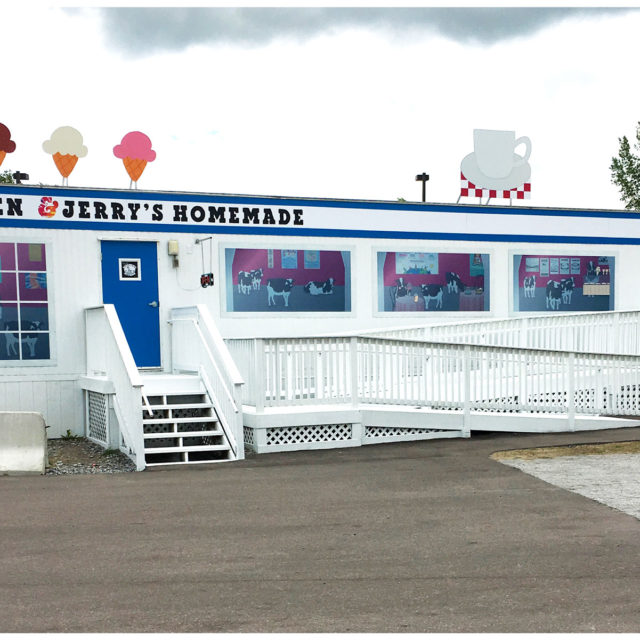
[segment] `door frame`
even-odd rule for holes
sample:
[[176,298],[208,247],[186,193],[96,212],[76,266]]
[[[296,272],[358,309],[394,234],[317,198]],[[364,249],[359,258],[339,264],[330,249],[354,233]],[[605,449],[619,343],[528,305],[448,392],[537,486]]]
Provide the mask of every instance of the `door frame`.
[[106,237],[101,235],[97,237],[99,245],[99,253],[100,257],[99,266],[100,296],[100,304],[104,304],[104,286],[102,264],[102,242],[152,243],[156,245],[156,256],[155,265],[157,276],[158,314],[158,334],[159,338],[158,342],[159,352],[159,364],[152,366],[135,366],[139,371],[151,371],[155,372],[164,370],[163,346],[163,342],[160,301],[160,264],[159,247],[160,241],[156,239],[137,237],[124,237],[120,236],[112,237]]

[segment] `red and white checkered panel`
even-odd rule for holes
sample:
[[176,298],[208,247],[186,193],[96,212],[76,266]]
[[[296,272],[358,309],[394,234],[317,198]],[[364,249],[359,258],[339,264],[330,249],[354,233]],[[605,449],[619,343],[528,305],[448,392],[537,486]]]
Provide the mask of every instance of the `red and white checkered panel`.
[[465,197],[474,197],[481,198],[486,197],[490,198],[517,199],[529,199],[531,196],[531,184],[527,183],[515,188],[508,190],[500,190],[478,187],[466,179],[461,171],[461,187],[460,196]]

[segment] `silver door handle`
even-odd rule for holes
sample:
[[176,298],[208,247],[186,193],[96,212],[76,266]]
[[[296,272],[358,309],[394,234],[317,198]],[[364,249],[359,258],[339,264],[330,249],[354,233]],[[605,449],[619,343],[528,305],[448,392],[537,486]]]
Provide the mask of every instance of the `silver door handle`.
[[148,304],[148,305],[155,308],[156,307],[158,307],[158,303],[157,301],[153,301],[149,303]]

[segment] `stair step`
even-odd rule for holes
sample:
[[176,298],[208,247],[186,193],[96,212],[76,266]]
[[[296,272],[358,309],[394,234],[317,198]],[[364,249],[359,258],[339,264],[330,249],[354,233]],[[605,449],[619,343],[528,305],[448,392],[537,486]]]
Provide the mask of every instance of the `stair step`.
[[169,447],[147,448],[144,449],[145,454],[179,453],[182,452],[213,451],[229,451],[230,449],[229,444],[223,444],[221,445],[199,445],[185,446]]
[[[153,411],[157,410],[180,409],[206,409],[213,408],[213,404],[204,402],[202,403],[195,403],[173,404],[150,404],[150,406]],[[146,412],[150,408],[143,404],[143,410]]]
[[163,424],[182,423],[180,424],[197,423],[202,423],[219,422],[216,416],[201,416],[199,417],[185,417],[163,418],[143,418],[143,425]]
[[208,430],[206,431],[196,431],[174,432],[146,433],[143,435],[144,439],[153,439],[187,437],[222,436],[226,434],[221,430]]
[[143,392],[148,396],[173,395],[200,393],[204,393],[204,387],[198,375],[162,374],[142,375],[143,387]]

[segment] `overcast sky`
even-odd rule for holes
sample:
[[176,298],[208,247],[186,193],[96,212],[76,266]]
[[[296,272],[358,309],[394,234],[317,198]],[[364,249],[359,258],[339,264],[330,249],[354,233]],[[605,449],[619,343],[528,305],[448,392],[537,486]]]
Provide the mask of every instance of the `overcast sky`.
[[58,126],[70,126],[80,130],[89,154],[80,159],[68,181],[74,187],[129,188],[129,178],[112,148],[131,130],[148,134],[158,155],[139,179],[138,189],[387,200],[422,198],[415,174],[428,172],[427,200],[454,203],[459,195],[460,161],[472,151],[474,128],[511,130],[532,140],[531,169],[532,198],[525,205],[548,207],[623,208],[616,188],[611,184],[609,166],[622,134],[633,138],[640,115],[640,84],[637,80],[637,39],[640,28],[640,9],[482,7],[338,8],[61,8],[16,6],[3,9],[1,50],[5,68],[0,122],[8,127],[17,146],[0,168],[29,172],[31,183],[61,184],[61,177],[42,144]]

